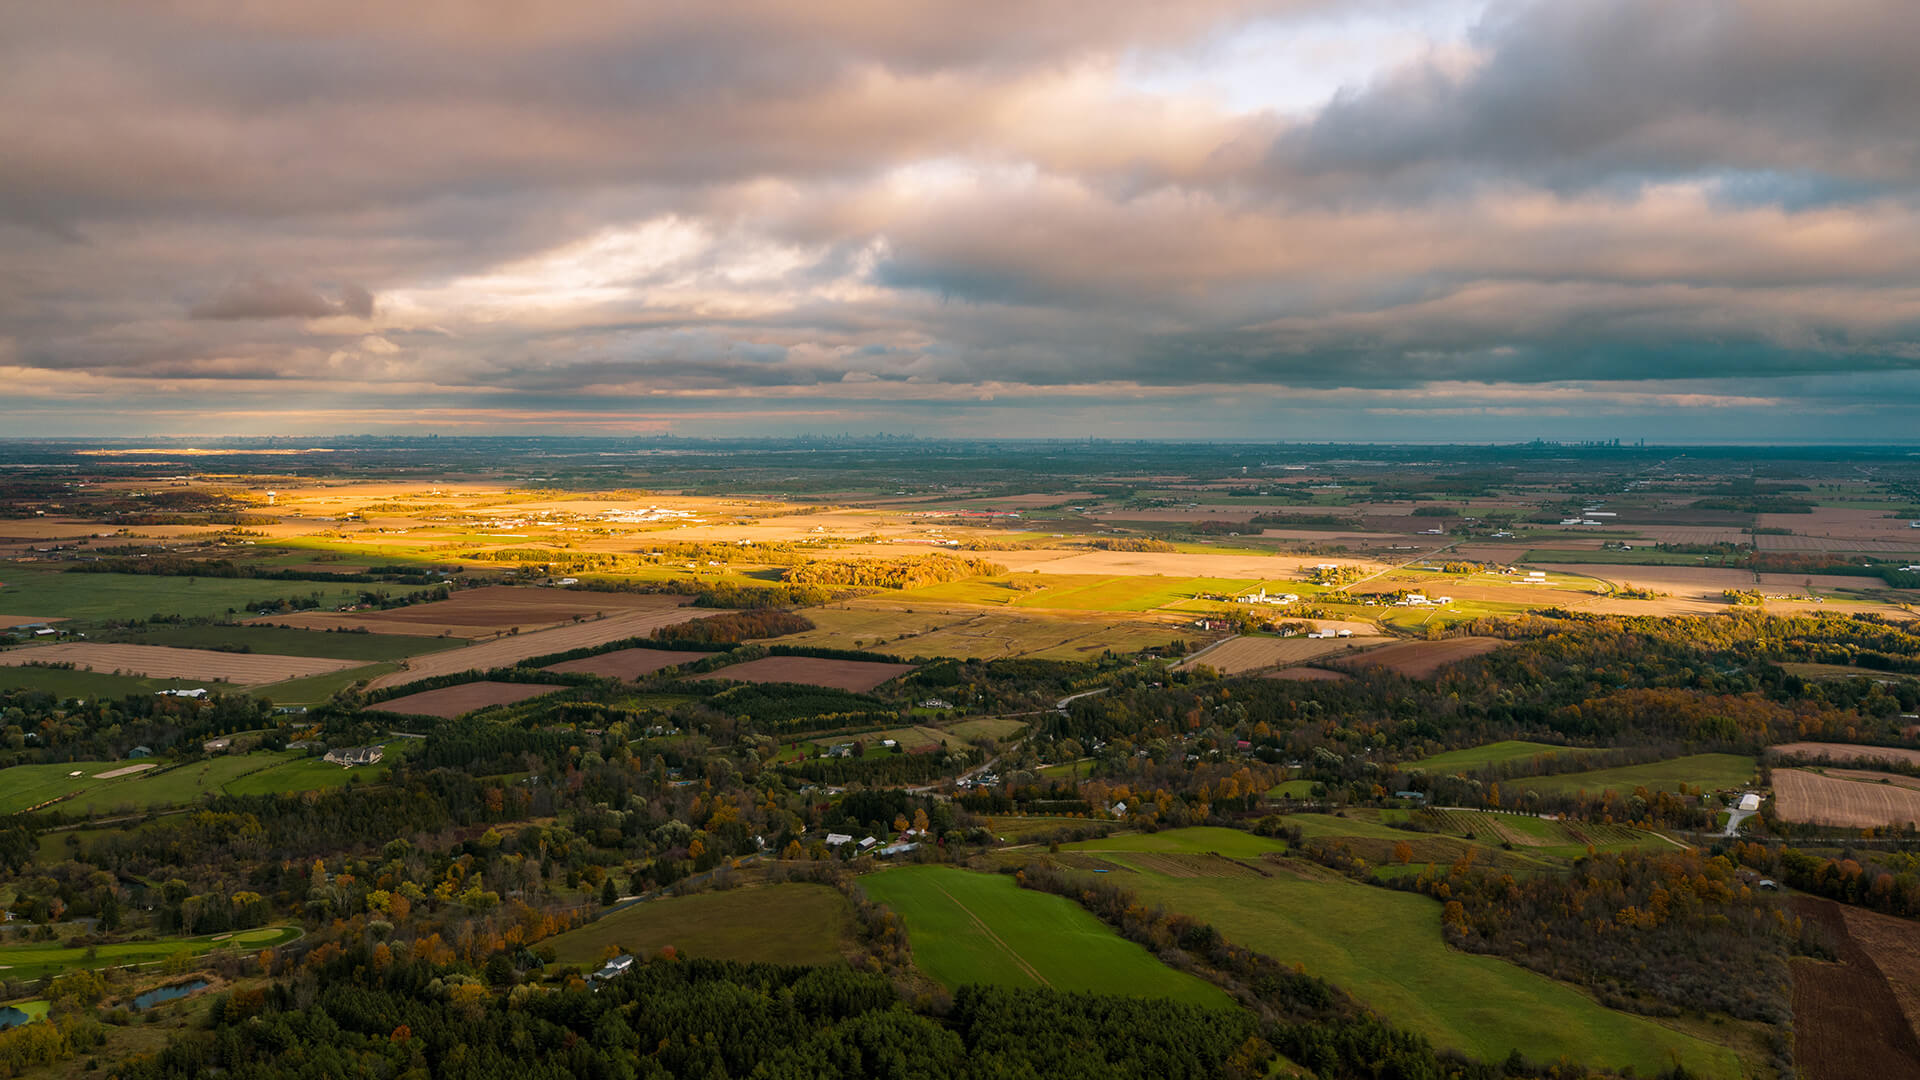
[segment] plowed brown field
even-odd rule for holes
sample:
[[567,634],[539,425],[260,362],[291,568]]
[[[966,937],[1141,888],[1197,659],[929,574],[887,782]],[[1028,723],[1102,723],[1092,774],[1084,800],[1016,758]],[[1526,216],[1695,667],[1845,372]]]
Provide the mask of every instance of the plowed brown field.
[[1862,828],[1920,822],[1920,790],[1889,782],[1882,784],[1864,778],[1875,774],[1853,771],[1824,775],[1804,769],[1777,769],[1772,772],[1777,811],[1782,820],[1852,828]]
[[423,715],[449,719],[486,707],[512,703],[554,692],[565,688],[551,685],[490,682],[483,681],[442,688],[388,700],[373,706],[380,710],[411,715]]
[[239,685],[257,685],[330,672],[358,665],[361,661],[271,655],[139,645],[69,642],[0,652],[0,666],[19,666],[31,663],[70,663],[83,670],[153,677],[227,682]]
[[1398,642],[1366,653],[1349,662],[1349,666],[1380,666],[1409,678],[1429,678],[1445,665],[1489,653],[1506,644],[1497,638],[1463,637],[1434,641],[1418,641]]
[[565,673],[582,673],[629,680],[633,680],[652,674],[665,668],[704,659],[714,654],[705,652],[667,650],[644,648],[630,648],[545,666],[544,670]]
[[804,657],[774,656],[722,668],[707,677],[749,682],[780,682],[823,686],[864,693],[889,680],[914,670],[914,665]]
[[1866,949],[1850,934],[1849,921],[1838,903],[1802,896],[1791,904],[1797,916],[1827,928],[1841,955],[1837,964],[1798,958],[1791,961],[1796,1065],[1807,1080],[1913,1080],[1920,1077],[1920,1044],[1885,976]]
[[[552,654],[645,635],[656,629],[687,620],[688,613],[677,608],[623,612],[600,619],[532,633],[506,636],[489,641],[403,661],[406,668],[375,679],[372,687],[395,686],[445,674],[510,666],[530,657]],[[719,612],[704,608],[702,614]]]
[[1920,764],[1920,750],[1819,742],[1797,742],[1777,745],[1769,749],[1777,755],[1829,759],[1835,761],[1872,761],[1877,760]]

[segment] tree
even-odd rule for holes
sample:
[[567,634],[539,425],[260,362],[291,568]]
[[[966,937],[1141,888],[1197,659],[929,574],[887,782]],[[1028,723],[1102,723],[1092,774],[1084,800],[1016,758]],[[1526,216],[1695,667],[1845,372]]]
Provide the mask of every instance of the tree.
[[618,893],[611,875],[604,882],[601,892],[600,899],[602,906],[611,906],[618,901]]

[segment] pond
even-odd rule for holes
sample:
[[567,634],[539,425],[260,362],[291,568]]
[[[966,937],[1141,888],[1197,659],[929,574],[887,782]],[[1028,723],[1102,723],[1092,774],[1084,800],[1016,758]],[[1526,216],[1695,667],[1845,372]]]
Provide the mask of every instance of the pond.
[[210,985],[204,980],[196,980],[191,982],[149,990],[134,997],[132,1007],[135,1011],[148,1009],[163,1003],[185,997]]
[[28,1022],[31,1018],[29,1014],[20,1009],[10,1006],[0,1007],[0,1030],[5,1030]]

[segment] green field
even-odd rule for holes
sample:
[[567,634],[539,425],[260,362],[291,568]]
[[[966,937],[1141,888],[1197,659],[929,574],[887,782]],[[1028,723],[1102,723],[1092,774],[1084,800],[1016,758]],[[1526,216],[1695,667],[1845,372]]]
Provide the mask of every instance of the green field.
[[1045,985],[1060,990],[1166,998],[1204,1005],[1230,1006],[1228,995],[1212,985],[1164,966],[1142,947],[1123,939],[1087,911],[1063,897],[1020,888],[1010,876],[970,872],[949,867],[921,866],[889,870],[860,879],[868,898],[891,907],[905,921],[916,966],[947,988],[979,983],[1018,987]]
[[1175,577],[1159,575],[1051,575],[1038,572],[976,578],[913,589],[901,596],[916,602],[951,602],[1031,608],[1123,613],[1148,611],[1186,603],[1202,593],[1231,595],[1265,585],[1269,590],[1303,592],[1303,583],[1286,579]]
[[1697,1074],[1730,1078],[1743,1075],[1733,1052],[1642,1018],[1603,1007],[1574,988],[1505,961],[1452,950],[1441,938],[1440,904],[1428,898],[1332,878],[1170,877],[1143,871],[1126,877],[1124,885],[1143,900],[1208,921],[1229,940],[1287,963],[1295,963],[1349,991],[1394,1024],[1416,1031],[1437,1043],[1496,1063],[1516,1048],[1533,1060],[1550,1062],[1565,1056],[1587,1065],[1630,1066],[1646,1076],[1671,1068],[1676,1057]]
[[280,705],[312,705],[326,702],[337,692],[363,680],[370,680],[399,669],[398,662],[382,662],[250,688],[252,696],[269,700]]
[[987,826],[995,836],[1016,844],[1034,835],[1052,833],[1064,828],[1090,828],[1096,831],[1108,831],[1117,827],[1117,823],[1094,819],[1042,815],[1028,816],[1006,815],[987,818]]
[[1492,765],[1543,754],[1576,754],[1582,752],[1576,749],[1535,742],[1508,740],[1470,748],[1442,753],[1401,766],[1402,771],[1416,770],[1448,773],[1470,771]]
[[1063,845],[1066,850],[1103,852],[1155,852],[1189,854],[1213,853],[1235,858],[1256,858],[1269,852],[1284,852],[1286,848],[1284,841],[1224,827],[1198,826],[1166,830],[1149,834],[1130,833],[1120,834]]
[[147,695],[166,689],[183,689],[207,685],[203,682],[173,679],[156,679],[78,670],[31,667],[0,667],[0,690],[28,689],[45,691],[62,699],[77,698],[87,700]]
[[851,930],[851,908],[844,896],[828,885],[790,883],[666,898],[633,905],[551,940],[560,963],[597,965],[609,944],[642,957],[671,945],[679,954],[729,960],[790,964],[829,964],[843,962],[842,944]]
[[314,631],[270,626],[206,624],[150,626],[138,631],[115,632],[98,640],[147,645],[208,649],[245,647],[253,653],[370,661],[393,660],[465,646],[464,639],[405,635]]
[[[70,791],[80,793],[55,805],[61,812],[71,814],[100,814],[124,809],[143,810],[194,803],[206,794],[257,794],[321,789],[346,784],[353,773],[370,782],[386,776],[384,765],[370,770],[348,770],[294,753],[258,751],[250,754],[220,755],[174,767],[164,759],[22,765],[0,770],[0,814],[15,813]],[[97,774],[148,762],[156,763],[156,769],[122,778],[99,780]],[[80,778],[68,775],[78,770]]]
[[1304,799],[1311,797],[1312,790],[1316,785],[1315,781],[1302,779],[1285,781],[1268,790],[1267,797],[1271,799],[1283,798]]
[[269,599],[304,597],[318,592],[323,611],[356,601],[363,590],[407,594],[431,586],[343,585],[324,582],[158,576],[102,573],[66,573],[50,570],[30,570],[9,566],[0,588],[0,612],[70,620],[69,625],[120,619],[143,619],[156,614],[192,617],[214,617],[244,610],[248,604]]
[[155,964],[186,949],[198,957],[216,949],[232,948],[248,952],[285,943],[299,937],[301,932],[297,927],[282,926],[191,938],[175,938],[96,946],[90,959],[86,948],[71,948],[55,943],[38,943],[0,946],[0,964],[8,967],[7,976],[14,980],[34,979],[71,970]]
[[1753,757],[1733,754],[1700,754],[1640,765],[1538,777],[1516,778],[1502,787],[1514,793],[1530,789],[1542,794],[1587,792],[1597,794],[1606,790],[1630,792],[1636,787],[1673,792],[1683,786],[1713,790],[1745,786],[1753,780],[1756,763]]

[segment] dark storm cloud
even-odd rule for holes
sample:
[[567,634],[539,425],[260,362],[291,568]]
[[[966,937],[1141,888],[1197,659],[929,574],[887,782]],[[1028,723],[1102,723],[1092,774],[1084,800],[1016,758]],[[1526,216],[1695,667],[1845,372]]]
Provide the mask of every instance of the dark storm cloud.
[[343,315],[365,319],[373,317],[375,299],[366,289],[354,284],[342,285],[338,300],[329,299],[310,287],[282,280],[254,277],[236,282],[216,295],[192,307],[189,313],[192,319],[222,320],[295,318],[317,319]]
[[1906,0],[1837,0],[1815,6],[1794,0],[1715,0],[1678,4],[1655,0],[1554,0],[1495,6],[1475,37],[1478,59],[1436,58],[1409,67],[1368,88],[1340,95],[1309,124],[1279,138],[1274,161],[1307,176],[1334,174],[1407,192],[1410,176],[1442,190],[1457,182],[1534,180],[1566,188],[1728,173],[1747,194],[1775,185],[1825,197],[1910,188],[1920,167],[1920,63],[1914,62],[1914,7]]

